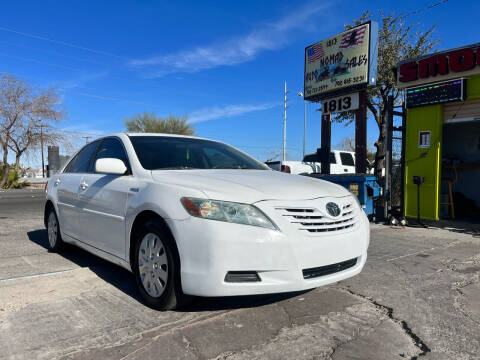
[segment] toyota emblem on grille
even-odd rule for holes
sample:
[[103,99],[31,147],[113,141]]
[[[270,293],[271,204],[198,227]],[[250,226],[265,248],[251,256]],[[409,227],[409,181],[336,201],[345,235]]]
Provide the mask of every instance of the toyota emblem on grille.
[[339,207],[336,203],[330,202],[326,204],[326,209],[329,215],[335,217],[339,216],[341,211]]

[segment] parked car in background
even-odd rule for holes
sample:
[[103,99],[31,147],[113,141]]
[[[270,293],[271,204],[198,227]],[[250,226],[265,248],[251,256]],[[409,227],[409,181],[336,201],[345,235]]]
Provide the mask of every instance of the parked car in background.
[[[316,153],[315,153],[305,155],[303,161],[273,161],[265,162],[265,164],[274,170],[294,174],[303,175],[313,173],[321,173],[321,165]],[[330,154],[330,173],[332,174],[355,173],[355,153],[350,151],[332,150]]]
[[52,175],[47,184],[44,221],[48,231],[48,244],[51,251],[59,251],[64,243],[71,243],[133,272],[140,293],[148,305],[158,309],[171,309],[180,305],[187,295],[208,296],[248,295],[306,290],[352,277],[361,271],[366,261],[370,235],[368,220],[356,197],[339,185],[313,178],[276,172],[242,152],[224,143],[192,137],[161,134],[114,134],[94,141],[84,146],[59,174]]

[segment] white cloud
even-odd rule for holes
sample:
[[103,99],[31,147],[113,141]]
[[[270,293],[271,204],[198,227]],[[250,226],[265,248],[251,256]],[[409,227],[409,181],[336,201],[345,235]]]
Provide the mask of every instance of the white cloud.
[[248,105],[229,105],[222,107],[215,106],[194,111],[190,114],[189,119],[189,123],[196,123],[222,118],[227,118],[245,114],[246,113],[257,111],[267,110],[279,105],[278,103],[262,103],[264,104]]
[[191,73],[221,66],[230,66],[253,60],[260,52],[280,49],[288,43],[294,31],[314,30],[314,20],[318,21],[318,15],[325,11],[329,4],[325,3],[309,3],[273,23],[266,23],[245,35],[231,38],[225,41],[183,50],[168,54],[133,60],[129,64],[138,68],[147,69],[151,77],[158,77],[177,72]]

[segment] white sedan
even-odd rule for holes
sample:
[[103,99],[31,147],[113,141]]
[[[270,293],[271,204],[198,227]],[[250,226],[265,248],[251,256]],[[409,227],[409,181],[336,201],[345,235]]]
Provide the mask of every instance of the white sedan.
[[340,186],[313,178],[276,172],[242,152],[224,143],[192,137],[160,134],[122,134],[103,137],[88,144],[79,151],[59,174],[52,177],[47,184],[45,219],[50,250],[58,251],[64,243],[74,244],[133,272],[141,294],[149,306],[159,309],[172,309],[180,305],[187,295],[206,296],[248,295],[306,290],[348,278],[360,273],[366,261],[369,242],[369,223],[355,196]]

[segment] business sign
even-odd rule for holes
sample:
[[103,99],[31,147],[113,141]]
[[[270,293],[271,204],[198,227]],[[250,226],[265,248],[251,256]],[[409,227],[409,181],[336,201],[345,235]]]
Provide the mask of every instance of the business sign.
[[404,88],[456,78],[480,73],[480,44],[476,44],[443,52],[432,54],[415,59],[406,60],[399,63],[397,69],[397,84],[399,88]]
[[357,110],[359,107],[359,93],[355,93],[327,99],[322,100],[322,115],[324,115],[344,112],[353,110]]
[[347,93],[376,84],[377,50],[378,26],[376,22],[368,22],[305,48],[304,83],[305,100],[318,101],[325,98]]
[[458,79],[429,84],[406,89],[406,107],[410,108],[441,103],[460,101],[464,101],[466,92],[466,80],[462,78]]

